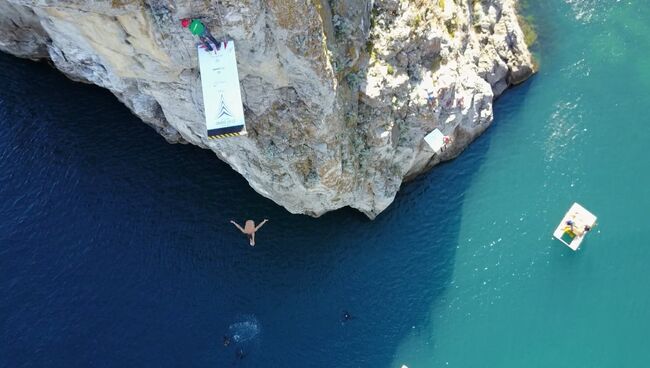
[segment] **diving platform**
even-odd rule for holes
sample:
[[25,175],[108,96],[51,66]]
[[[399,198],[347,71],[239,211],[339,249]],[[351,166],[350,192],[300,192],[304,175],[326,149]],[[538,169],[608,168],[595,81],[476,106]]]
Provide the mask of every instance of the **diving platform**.
[[568,211],[552,235],[570,248],[575,251],[579,248],[585,236],[596,224],[597,217],[583,207],[579,203],[574,203]]

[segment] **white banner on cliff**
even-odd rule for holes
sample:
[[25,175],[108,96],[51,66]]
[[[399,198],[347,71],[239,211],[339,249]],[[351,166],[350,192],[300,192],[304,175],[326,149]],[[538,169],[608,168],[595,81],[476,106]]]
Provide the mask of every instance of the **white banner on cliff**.
[[246,134],[243,106],[241,96],[234,41],[228,41],[227,44],[221,43],[219,50],[208,51],[197,45],[202,86],[207,132],[208,138],[220,138],[237,136]]

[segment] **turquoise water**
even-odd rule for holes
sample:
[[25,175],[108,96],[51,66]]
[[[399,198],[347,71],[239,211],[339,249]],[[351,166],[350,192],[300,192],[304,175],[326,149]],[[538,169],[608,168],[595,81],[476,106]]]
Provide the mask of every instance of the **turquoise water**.
[[[536,51],[543,69],[525,84],[507,92],[495,105],[496,123],[458,158],[405,185],[393,205],[373,222],[348,209],[314,219],[290,214],[252,191],[241,177],[207,151],[189,146],[168,144],[126,110],[107,91],[69,81],[46,66],[0,56],[0,248],[0,367],[359,367],[386,368],[411,367],[644,367],[650,358],[646,342],[650,325],[650,286],[646,277],[650,256],[650,230],[645,216],[650,203],[650,174],[645,149],[649,140],[650,72],[650,7],[643,1],[554,0],[532,3],[527,11],[535,17],[539,35]],[[599,223],[576,254],[550,237],[553,230],[574,200],[599,215]],[[271,218],[259,234],[255,249],[227,221]],[[354,316],[349,322],[340,321],[344,309]],[[225,334],[234,342],[227,348],[221,343]],[[243,361],[235,356],[240,347],[246,352]]]
[[[541,72],[527,84],[506,95],[496,104],[496,123],[482,140],[490,142],[481,166],[465,192],[453,272],[446,294],[430,306],[430,324],[403,340],[394,365],[405,361],[411,367],[647,367],[650,356],[648,337],[650,329],[650,284],[647,272],[650,261],[650,224],[647,213],[650,206],[650,163],[646,149],[650,138],[650,120],[647,110],[650,103],[650,4],[645,1],[556,0],[532,3],[526,11],[535,17],[540,38],[535,50],[541,62]],[[599,217],[598,226],[576,254],[551,238],[552,231],[573,201],[582,203]]]

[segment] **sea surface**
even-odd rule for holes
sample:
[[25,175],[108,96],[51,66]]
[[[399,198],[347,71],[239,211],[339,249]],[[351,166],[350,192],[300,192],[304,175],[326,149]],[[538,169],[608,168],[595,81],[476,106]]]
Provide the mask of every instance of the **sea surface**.
[[[534,18],[539,37],[534,49],[541,66],[539,74],[496,101],[494,125],[457,159],[438,167],[403,187],[394,204],[373,222],[353,210],[341,210],[316,219],[290,214],[248,187],[246,181],[208,151],[185,145],[169,145],[103,89],[70,81],[46,65],[0,56],[0,367],[396,367],[647,367],[650,360],[650,159],[650,7],[646,0],[552,0],[530,2],[525,11]],[[576,253],[551,238],[555,227],[574,200],[598,215],[599,223]],[[270,218],[260,231],[255,249],[227,221]],[[230,346],[223,346],[223,335],[231,336]],[[353,318],[342,322],[344,310]]]

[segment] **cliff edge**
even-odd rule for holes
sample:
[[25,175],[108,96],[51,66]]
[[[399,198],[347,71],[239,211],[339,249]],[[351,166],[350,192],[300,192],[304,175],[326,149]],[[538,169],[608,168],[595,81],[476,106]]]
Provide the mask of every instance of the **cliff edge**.
[[[51,60],[52,64],[72,79],[106,87],[146,123],[171,142],[194,144],[212,151],[246,179],[255,190],[293,212],[316,216],[348,205],[373,218],[392,203],[401,183],[442,161],[453,158],[493,122],[492,101],[511,85],[523,82],[535,69],[516,16],[516,0],[234,0],[208,1],[120,0],[87,2],[79,0],[0,0],[0,50],[20,57]],[[237,44],[238,67],[249,136],[210,141],[206,136],[198,62],[192,35],[180,26],[181,17],[201,18],[215,37],[233,39]],[[422,138],[436,127],[453,139],[446,151],[435,155],[424,143]]]

